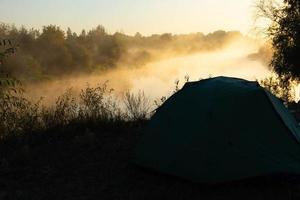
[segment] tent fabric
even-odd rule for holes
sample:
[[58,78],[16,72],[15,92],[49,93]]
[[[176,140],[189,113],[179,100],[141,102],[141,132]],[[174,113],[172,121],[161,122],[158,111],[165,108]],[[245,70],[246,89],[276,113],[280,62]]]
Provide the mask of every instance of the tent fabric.
[[300,137],[298,125],[289,112],[279,100],[260,86],[257,82],[248,81],[241,79],[225,77],[217,77],[194,82],[186,83],[182,89],[168,99],[157,111],[151,119],[146,130],[136,149],[134,161],[138,165],[172,175],[198,182],[212,183],[230,181],[250,177],[278,173],[300,173],[300,146],[298,142]]
[[274,107],[276,111],[282,119],[285,124],[290,130],[291,132],[294,136],[296,140],[300,143],[300,131],[298,123],[296,120],[289,111],[284,105],[281,101],[272,94],[269,91],[265,90],[266,93],[271,102]]

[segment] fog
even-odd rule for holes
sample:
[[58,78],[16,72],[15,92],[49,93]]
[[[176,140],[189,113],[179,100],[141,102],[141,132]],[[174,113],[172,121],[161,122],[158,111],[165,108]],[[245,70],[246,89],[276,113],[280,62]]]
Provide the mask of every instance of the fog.
[[258,52],[259,46],[255,43],[248,41],[234,41],[223,48],[218,50],[199,53],[195,53],[183,56],[170,57],[157,61],[153,61],[145,65],[137,66],[133,68],[120,64],[115,69],[109,70],[100,74],[84,75],[80,75],[62,78],[52,81],[43,82],[39,84],[29,84],[25,87],[27,96],[36,101],[40,97],[44,97],[44,102],[48,104],[52,104],[56,98],[71,87],[75,97],[79,92],[88,85],[93,86],[100,85],[106,82],[109,88],[113,88],[116,95],[120,96],[126,91],[130,91],[134,92],[143,91],[153,101],[163,96],[170,96],[174,90],[175,86],[175,81],[179,80],[179,87],[183,85],[188,75],[190,81],[195,81],[204,78],[219,76],[225,76],[238,77],[251,80],[261,79],[271,74],[267,66],[258,59],[254,60],[249,58],[249,55]]
[[106,83],[109,88],[114,88],[114,92],[119,98],[125,91],[143,91],[152,101],[163,96],[168,97],[174,92],[175,82],[179,82],[179,88],[184,84],[186,76],[192,81],[213,76],[228,76],[239,77],[251,80],[263,78],[270,73],[267,66],[271,56],[269,47],[262,41],[252,38],[237,31],[227,31],[219,30],[206,34],[200,32],[176,35],[170,33],[156,34],[149,36],[144,36],[138,33],[133,36],[118,32],[113,34],[107,33],[104,27],[100,25],[91,30],[83,30],[79,35],[70,29],[65,32],[59,26],[53,25],[46,26],[41,30],[18,28],[14,26],[0,23],[0,38],[14,38],[18,43],[17,53],[6,58],[3,63],[3,70],[12,76],[22,81],[28,98],[35,101],[43,97],[45,104],[52,105],[56,98],[70,88],[76,97],[82,89],[86,88],[88,83],[92,87]]

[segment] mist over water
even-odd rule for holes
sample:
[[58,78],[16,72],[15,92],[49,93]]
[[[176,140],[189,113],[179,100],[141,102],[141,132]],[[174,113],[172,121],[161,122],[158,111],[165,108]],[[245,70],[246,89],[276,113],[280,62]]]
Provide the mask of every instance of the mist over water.
[[225,76],[238,77],[251,80],[261,79],[271,74],[267,66],[261,62],[257,60],[250,59],[247,55],[257,52],[259,48],[257,44],[241,41],[230,43],[226,48],[220,49],[216,51],[203,52],[182,56],[172,57],[157,61],[153,61],[145,65],[133,68],[120,64],[118,68],[101,74],[75,76],[56,80],[35,85],[26,85],[27,95],[32,99],[36,99],[40,97],[44,97],[44,101],[48,104],[54,103],[56,98],[63,93],[70,87],[75,95],[78,95],[81,89],[88,85],[93,86],[107,82],[109,88],[113,88],[116,95],[121,95],[126,91],[130,91],[134,92],[143,91],[152,101],[163,96],[169,96],[175,88],[175,81],[178,79],[180,88],[184,83],[187,75],[190,81],[194,81],[212,76]]
[[244,49],[247,47],[241,48],[237,46],[233,46],[231,47],[217,51],[205,53],[200,53],[192,55],[174,58],[152,63],[143,68],[148,70],[148,74],[132,81],[134,86],[132,90],[143,90],[152,97],[157,97],[169,94],[174,88],[174,84],[175,80],[179,80],[180,86],[185,83],[185,77],[188,76],[190,81],[196,81],[202,78],[205,78],[217,76],[227,76],[243,78],[249,80],[261,79],[271,74],[267,67],[263,63],[247,58],[248,54],[253,52],[252,48]]

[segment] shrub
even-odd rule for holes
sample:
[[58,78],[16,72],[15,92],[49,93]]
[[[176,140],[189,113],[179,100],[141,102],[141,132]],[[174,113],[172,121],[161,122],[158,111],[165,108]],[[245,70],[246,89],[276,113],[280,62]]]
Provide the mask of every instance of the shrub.
[[107,82],[102,85],[103,86],[99,85],[95,87],[90,87],[88,84],[85,89],[81,90],[80,96],[79,109],[79,116],[82,118],[87,119],[108,120],[112,120],[121,116],[121,112],[117,105],[116,100],[112,95],[113,89],[109,89],[107,86]]
[[8,134],[17,134],[30,131],[36,130],[41,128],[41,122],[40,113],[41,108],[40,104],[41,100],[37,101],[38,102],[33,103],[29,101],[23,97],[23,93],[13,93],[6,91],[5,94],[0,96],[0,130],[1,132],[0,137],[4,136]]

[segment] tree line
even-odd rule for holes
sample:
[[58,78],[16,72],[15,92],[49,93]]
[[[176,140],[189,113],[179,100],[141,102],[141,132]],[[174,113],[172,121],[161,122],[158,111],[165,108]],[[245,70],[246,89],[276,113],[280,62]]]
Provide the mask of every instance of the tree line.
[[[256,6],[257,8],[257,15],[258,19],[262,19],[265,21],[269,22],[269,24],[264,31],[270,40],[272,45],[273,53],[272,59],[268,66],[275,72],[276,76],[275,78],[270,78],[263,81],[263,85],[267,85],[270,90],[285,101],[289,101],[294,100],[295,93],[294,91],[296,86],[299,86],[300,76],[300,1],[298,0],[284,0],[280,1],[268,0],[257,0]],[[300,113],[300,107],[299,105],[296,111]]]
[[2,66],[3,70],[16,77],[22,80],[31,81],[37,81],[54,78],[66,75],[80,73],[91,73],[114,68],[119,65],[124,65],[131,67],[145,64],[154,59],[158,59],[166,55],[171,55],[186,54],[201,51],[215,50],[222,47],[234,38],[243,37],[240,33],[235,31],[227,32],[220,30],[206,35],[201,33],[174,35],[168,33],[162,34],[156,34],[149,36],[144,36],[139,33],[131,36],[118,32],[112,34],[108,33],[103,26],[98,26],[89,31],[83,30],[80,34],[73,32],[69,27],[67,31],[62,30],[59,26],[53,25],[44,26],[41,30],[22,27],[18,28],[13,25],[5,24],[0,24],[0,38],[11,38],[18,47],[17,53],[5,59]]

